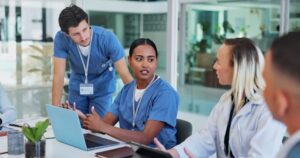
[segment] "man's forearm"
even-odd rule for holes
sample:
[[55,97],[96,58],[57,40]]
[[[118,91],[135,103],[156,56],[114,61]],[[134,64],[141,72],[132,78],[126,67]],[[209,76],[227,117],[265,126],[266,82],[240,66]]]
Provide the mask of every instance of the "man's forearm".
[[62,91],[63,83],[55,82],[57,81],[53,80],[52,93],[52,104],[57,106],[61,104]]
[[123,58],[121,59],[115,63],[115,68],[116,66],[117,71],[119,74],[124,84],[127,84],[133,80],[133,78],[130,73],[127,66],[125,59],[126,58]]

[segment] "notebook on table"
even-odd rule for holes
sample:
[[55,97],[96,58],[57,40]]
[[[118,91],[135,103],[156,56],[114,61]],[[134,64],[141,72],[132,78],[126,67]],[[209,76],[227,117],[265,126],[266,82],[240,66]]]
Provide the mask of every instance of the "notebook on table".
[[96,149],[113,146],[119,144],[119,142],[108,139],[98,136],[91,134],[84,134],[82,130],[79,118],[76,112],[69,109],[66,109],[48,104],[46,106],[48,116],[52,125],[53,130],[56,140],[60,141],[61,142],[78,148],[84,150],[91,150]]
[[129,142],[129,143],[132,147],[133,148],[135,149],[135,152],[143,157],[156,158],[172,158],[172,156],[168,153],[155,148],[150,147],[136,142]]
[[120,148],[119,148],[106,151],[99,152],[95,153],[95,156],[98,158],[125,158],[132,157],[134,154],[134,152],[132,148],[127,146],[125,146]]

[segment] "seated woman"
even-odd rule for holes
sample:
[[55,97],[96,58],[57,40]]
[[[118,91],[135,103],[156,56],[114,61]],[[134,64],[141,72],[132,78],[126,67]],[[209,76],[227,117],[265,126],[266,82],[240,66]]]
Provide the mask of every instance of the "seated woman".
[[[158,56],[157,49],[153,41],[149,39],[142,38],[134,41],[130,46],[128,61],[135,77],[135,80],[124,86],[111,106],[110,112],[108,112],[102,119],[94,110],[91,114],[87,114],[85,118],[83,118],[83,127],[84,127],[93,131],[104,133],[116,138],[127,142],[132,141],[154,146],[152,141],[154,137],[158,138],[166,148],[171,148],[176,145],[176,136],[175,138],[176,131],[175,127],[176,123],[176,118],[178,109],[179,99],[177,92],[166,82],[161,79],[158,75],[155,75],[155,71],[157,67],[157,58]],[[114,127],[114,125],[119,121],[120,128]]]
[[[262,75],[263,64],[264,60],[263,56],[260,50],[256,47],[252,41],[246,38],[237,38],[233,39],[227,39],[219,49],[216,62],[214,66],[220,85],[231,85],[231,89],[222,96],[210,114],[207,124],[203,129],[189,137],[182,143],[168,151],[174,157],[201,157],[205,158],[216,153],[218,158],[233,157],[238,158],[245,157],[268,158],[275,157],[282,143],[282,140],[286,130],[285,126],[274,120],[266,105],[262,95],[262,91],[265,85]],[[161,149],[163,148],[156,139],[155,142]]]
[[15,108],[11,103],[9,100],[9,99],[2,86],[0,84],[0,126],[1,126],[5,124],[9,123],[15,120],[17,115],[16,112]]

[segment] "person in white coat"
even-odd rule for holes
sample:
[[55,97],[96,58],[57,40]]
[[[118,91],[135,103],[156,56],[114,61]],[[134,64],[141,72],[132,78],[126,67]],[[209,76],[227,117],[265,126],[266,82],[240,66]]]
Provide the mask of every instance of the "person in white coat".
[[15,120],[17,115],[16,112],[14,105],[13,107],[10,101],[9,100],[9,99],[2,86],[0,84],[0,126],[4,125],[5,124],[9,123]]
[[[216,153],[218,158],[223,158],[228,157],[233,158],[250,158],[254,157],[259,158],[268,158],[275,157],[279,149],[282,144],[282,140],[286,131],[285,126],[273,119],[269,111],[263,98],[262,93],[265,83],[262,76],[262,72],[264,64],[264,58],[258,47],[250,40],[246,38],[237,38],[233,39],[226,39],[219,49],[216,62],[214,66],[220,85],[231,85],[231,89],[224,93],[210,114],[207,124],[203,129],[187,138],[184,142],[167,151],[175,158],[189,157],[206,158]],[[160,149],[164,150],[160,143],[155,139],[156,144]]]

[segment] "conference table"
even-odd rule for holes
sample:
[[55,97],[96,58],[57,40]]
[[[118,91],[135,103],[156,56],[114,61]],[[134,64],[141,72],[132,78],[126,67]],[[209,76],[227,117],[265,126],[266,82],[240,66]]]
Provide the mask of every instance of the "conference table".
[[[122,142],[111,137],[107,135],[93,133],[93,134],[106,138],[120,142],[120,144],[108,147],[97,149],[96,149],[89,151],[85,151],[80,149],[60,142],[56,140],[51,126],[49,126],[46,133],[45,132],[44,136],[46,140],[46,152],[45,157],[48,158],[61,158],[65,157],[80,158],[87,158],[96,157],[94,154],[98,152],[110,150],[118,148],[125,146],[130,146],[130,145],[124,142]],[[8,149],[7,148],[7,136],[0,136],[0,158],[24,158],[26,153],[18,155],[13,155],[7,154]],[[134,152],[132,158],[149,158],[149,156],[145,155],[141,155]],[[136,147],[133,147],[133,150],[136,151]],[[15,129],[20,130],[20,127],[19,129],[15,127]],[[88,133],[91,131],[85,131]]]

